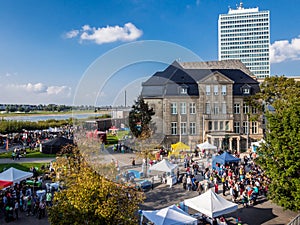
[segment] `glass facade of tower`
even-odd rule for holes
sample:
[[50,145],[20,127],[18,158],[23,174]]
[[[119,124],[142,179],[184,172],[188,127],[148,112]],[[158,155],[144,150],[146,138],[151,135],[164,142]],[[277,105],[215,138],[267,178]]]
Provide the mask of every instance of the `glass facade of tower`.
[[270,58],[269,54],[270,40],[270,22],[269,11],[261,11],[257,8],[244,9],[241,4],[237,9],[229,9],[228,14],[220,14],[218,24],[218,50],[219,60],[236,59],[241,60],[250,71],[258,78],[264,78],[270,76]]

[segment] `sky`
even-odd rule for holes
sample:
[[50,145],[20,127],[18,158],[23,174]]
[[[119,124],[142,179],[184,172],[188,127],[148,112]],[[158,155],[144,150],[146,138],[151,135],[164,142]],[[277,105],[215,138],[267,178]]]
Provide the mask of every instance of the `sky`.
[[[175,60],[184,61],[213,61],[218,60],[218,15],[228,13],[228,7],[234,8],[241,2],[237,0],[169,0],[164,1],[152,0],[114,0],[110,1],[94,0],[85,1],[73,0],[0,0],[0,104],[44,104],[91,105],[99,106],[108,105],[131,105],[141,90],[141,83],[157,71],[162,70]],[[299,10],[300,0],[244,0],[243,4],[245,8],[259,7],[260,10],[270,10],[271,50],[271,74],[293,76],[300,75],[300,15]]]

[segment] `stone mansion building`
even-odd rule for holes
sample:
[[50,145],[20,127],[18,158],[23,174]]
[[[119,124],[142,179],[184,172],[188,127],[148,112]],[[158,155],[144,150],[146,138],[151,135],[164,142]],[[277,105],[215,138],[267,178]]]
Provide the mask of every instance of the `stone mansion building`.
[[[202,62],[181,62],[175,61],[163,71],[157,72],[142,84],[142,91],[141,95],[146,102],[154,109],[155,114],[152,118],[156,128],[154,136],[161,138],[164,145],[170,147],[171,144],[181,141],[194,149],[197,144],[207,141],[220,148],[241,151],[246,150],[250,145],[251,141],[255,141],[263,138],[262,117],[258,113],[257,109],[247,104],[244,98],[259,92],[259,83],[254,77],[252,73],[238,60],[223,60],[225,61]],[[248,119],[253,115],[257,114],[256,120]]]

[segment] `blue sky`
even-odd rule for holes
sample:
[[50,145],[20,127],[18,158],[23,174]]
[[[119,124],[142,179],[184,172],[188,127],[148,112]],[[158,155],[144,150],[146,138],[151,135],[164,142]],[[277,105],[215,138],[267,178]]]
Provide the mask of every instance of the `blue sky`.
[[[101,105],[124,104],[124,94],[126,90],[128,100],[126,104],[130,104],[140,90],[140,83],[154,72],[165,68],[167,64],[176,59],[184,61],[191,60],[198,60],[209,61],[218,59],[217,23],[219,14],[228,13],[228,6],[235,8],[239,1],[225,0],[178,0],[158,1],[150,0],[110,1],[42,0],[0,0],[0,25],[1,29],[0,42],[0,103],[33,104],[90,104]],[[270,10],[271,24],[271,44],[275,54],[272,60],[271,69],[271,74],[300,75],[300,16],[299,12],[300,2],[296,0],[285,1],[281,0],[243,0],[245,8],[259,7],[260,10]],[[152,44],[147,43],[147,53],[139,52],[141,59],[144,53],[150,55],[144,60],[130,59],[131,49],[122,48],[123,45],[134,46],[149,40],[157,41],[155,48],[151,49]],[[115,64],[121,68],[114,68],[107,73],[103,71],[112,65],[108,60],[123,60],[128,58],[127,64]],[[94,88],[81,85],[88,78],[91,83],[86,85],[96,84]],[[168,51],[166,44],[172,47],[177,46],[177,52]],[[96,73],[89,75],[95,68],[99,68]]]

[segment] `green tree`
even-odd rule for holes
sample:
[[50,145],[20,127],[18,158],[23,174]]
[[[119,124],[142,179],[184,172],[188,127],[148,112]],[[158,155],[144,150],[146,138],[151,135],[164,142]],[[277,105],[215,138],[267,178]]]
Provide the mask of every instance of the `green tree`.
[[266,104],[270,104],[274,107],[275,111],[266,111],[265,114],[267,121],[266,143],[258,150],[258,162],[264,170],[266,174],[271,180],[269,187],[269,197],[271,200],[287,209],[295,210],[296,211],[300,209],[300,125],[300,100],[299,96],[300,92],[300,84],[293,79],[289,79],[284,77],[272,77],[265,79],[261,86],[261,91],[260,96]]
[[152,133],[151,124],[152,117],[155,113],[152,107],[150,109],[148,103],[144,101],[144,99],[140,96],[133,106],[132,105],[132,109],[129,114],[129,126],[132,133],[136,138],[142,139],[146,139],[150,137],[151,137]]
[[144,197],[143,193],[136,190],[136,189],[121,185],[108,180],[93,170],[81,155],[78,148],[74,148],[73,153],[58,158],[54,164],[56,175],[56,179],[62,184],[64,184],[64,189],[59,192],[55,193],[54,197],[53,206],[49,208],[49,220],[51,224],[64,225],[71,224],[80,225],[84,224],[95,225],[107,224],[108,225],[131,225],[138,223],[138,217],[137,213],[139,204],[142,203]]
[[155,113],[153,109],[149,107],[148,103],[144,101],[144,99],[140,96],[133,106],[129,114],[129,126],[131,131],[135,138],[137,138],[137,142],[138,146],[134,146],[138,148],[137,156],[146,160],[142,167],[143,168],[144,176],[147,177],[148,163],[148,159],[153,158],[153,146],[154,144],[152,139],[151,141],[151,137],[154,130],[154,125],[151,123],[152,117]]

